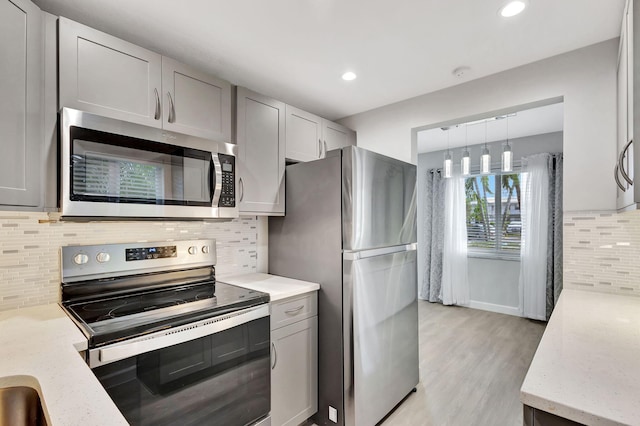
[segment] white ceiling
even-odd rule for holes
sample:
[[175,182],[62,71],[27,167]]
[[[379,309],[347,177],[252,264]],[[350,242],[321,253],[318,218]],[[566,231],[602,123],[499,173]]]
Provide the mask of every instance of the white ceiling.
[[467,123],[459,123],[449,126],[448,131],[437,128],[417,132],[417,143],[418,153],[438,151],[453,148],[476,145],[486,142],[509,140],[522,137],[555,132],[563,130],[563,103],[558,103],[551,105],[520,111],[508,117],[495,120],[478,120]]
[[[507,20],[496,13],[504,0],[239,0],[34,0],[40,7],[57,15],[62,15],[210,72],[228,80],[331,119],[339,118],[440,89],[616,37],[619,33],[624,0],[530,0],[528,8],[522,14]],[[356,71],[358,79],[350,83],[339,78],[345,70]],[[459,66],[472,68],[461,79],[452,75],[452,70]]]

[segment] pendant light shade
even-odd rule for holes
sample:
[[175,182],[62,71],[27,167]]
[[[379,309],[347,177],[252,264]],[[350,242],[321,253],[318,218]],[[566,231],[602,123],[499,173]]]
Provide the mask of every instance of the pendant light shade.
[[513,172],[513,156],[511,148],[509,144],[509,115],[507,115],[506,120],[506,144],[504,147],[502,155],[502,169],[501,167],[502,172]]
[[470,174],[470,157],[469,152],[467,148],[465,148],[461,161],[461,172],[463,176],[469,176]]
[[502,154],[502,171],[505,172],[512,172],[513,170],[513,157],[510,145],[509,145],[508,141],[507,141]]
[[444,178],[451,178],[452,174],[452,169],[453,165],[451,153],[450,151],[446,151],[445,158],[443,168],[443,172]]
[[489,150],[485,142],[485,147],[483,148],[481,157],[480,166],[480,170],[481,174],[489,174],[490,172],[491,158]]

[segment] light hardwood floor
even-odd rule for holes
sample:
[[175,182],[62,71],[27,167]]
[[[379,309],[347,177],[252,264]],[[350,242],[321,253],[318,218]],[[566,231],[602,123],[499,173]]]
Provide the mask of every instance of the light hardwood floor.
[[390,426],[522,426],[522,406],[519,400],[519,391],[527,370],[544,330],[545,323],[512,316],[467,308],[446,306],[419,300],[420,380],[416,393],[412,393],[381,425]]

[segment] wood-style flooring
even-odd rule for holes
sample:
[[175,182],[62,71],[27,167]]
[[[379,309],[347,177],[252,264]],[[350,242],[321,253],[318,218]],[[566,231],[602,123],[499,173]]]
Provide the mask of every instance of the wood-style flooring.
[[512,316],[467,308],[446,306],[419,300],[420,378],[416,393],[411,394],[381,424],[386,426],[522,426],[522,405],[519,399],[520,388],[545,327],[545,323]]

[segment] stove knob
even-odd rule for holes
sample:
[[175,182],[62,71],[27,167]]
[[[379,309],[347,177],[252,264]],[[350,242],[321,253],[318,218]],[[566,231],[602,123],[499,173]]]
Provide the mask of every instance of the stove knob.
[[109,253],[103,252],[101,252],[97,254],[96,259],[99,263],[105,263],[110,261],[110,257]]
[[74,263],[78,265],[82,265],[87,263],[89,259],[87,255],[85,254],[76,254],[73,258]]
[[207,254],[210,252],[210,249],[208,245],[204,245],[206,246],[202,246],[202,253]]
[[195,246],[190,246],[188,249],[188,253],[192,255],[193,255],[197,254],[198,250],[199,249]]

